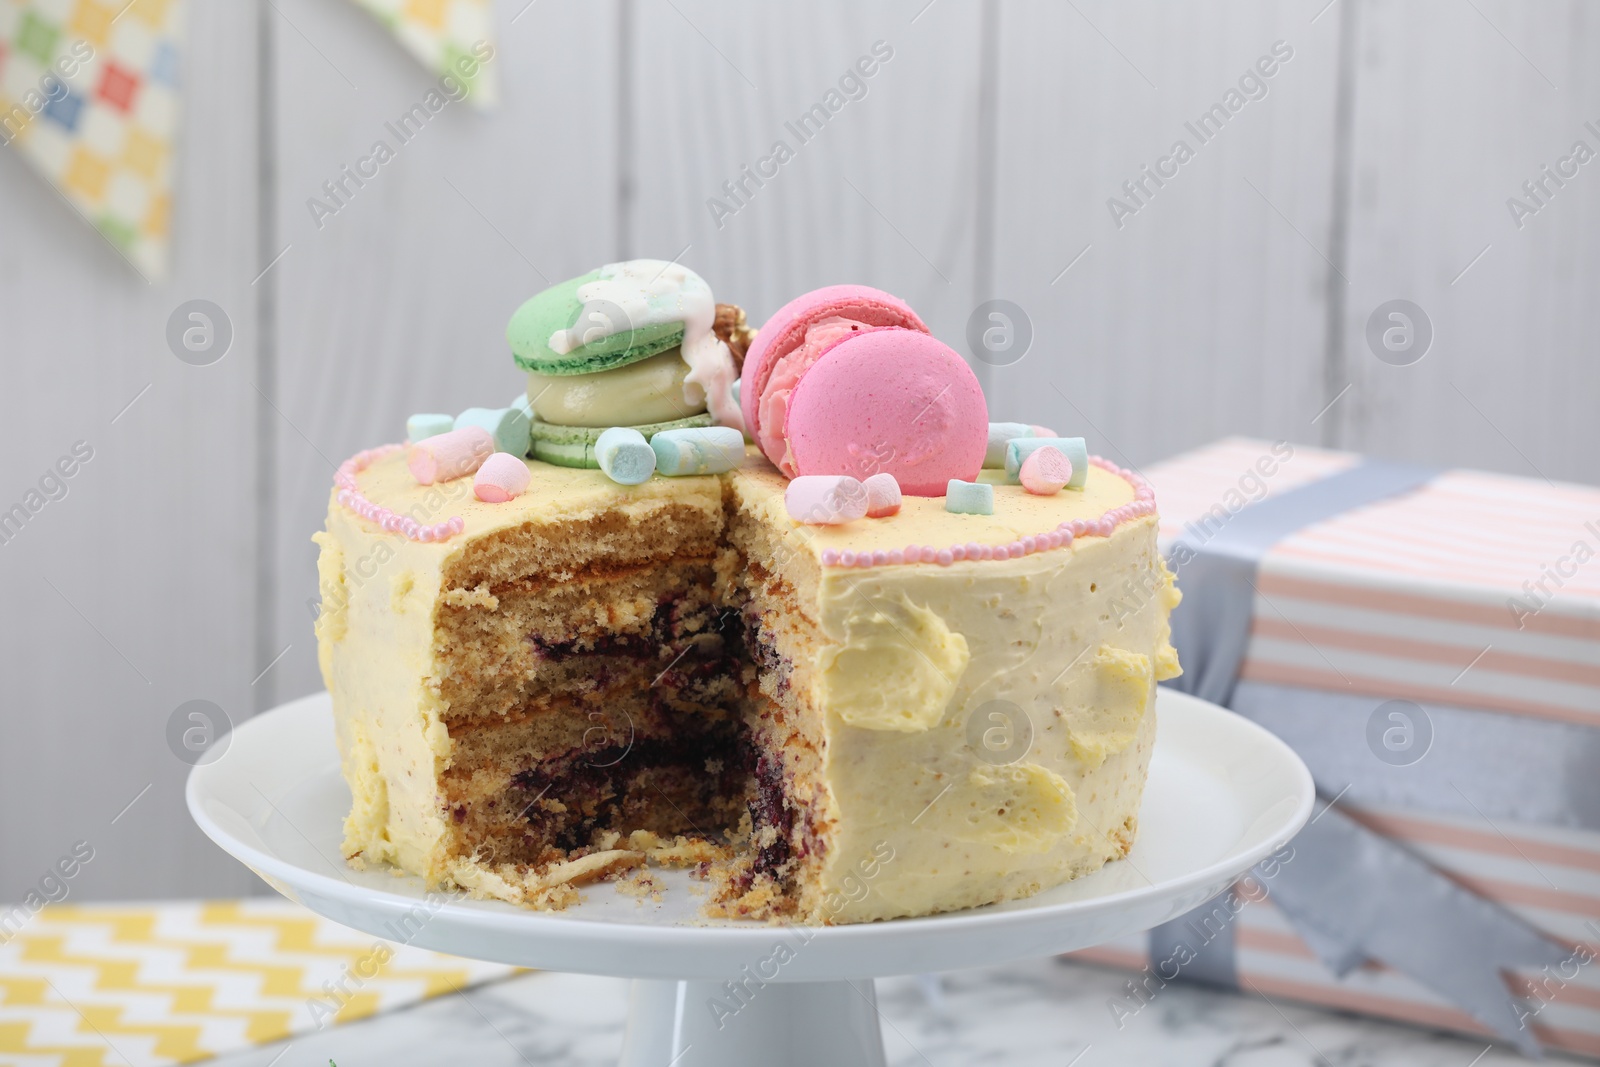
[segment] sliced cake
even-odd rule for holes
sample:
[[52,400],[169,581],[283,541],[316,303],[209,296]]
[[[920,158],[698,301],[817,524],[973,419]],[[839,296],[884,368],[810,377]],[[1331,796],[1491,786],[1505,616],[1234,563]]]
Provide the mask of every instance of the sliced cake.
[[[1178,596],[1156,546],[1155,502],[1142,481],[1042,428],[990,423],[969,371],[894,297],[852,286],[802,296],[745,346],[733,309],[708,317],[709,287],[635,263],[561,293],[565,309],[512,322],[519,362],[547,379],[583,361],[596,376],[587,435],[578,466],[534,460],[542,413],[570,418],[586,402],[530,400],[489,416],[422,423],[442,433],[360,454],[341,467],[321,543],[319,649],[352,798],[344,850],[354,865],[390,864],[429,882],[542,908],[572,904],[582,884],[652,862],[690,866],[710,883],[710,913],[828,924],[927,914],[1019,897],[1097,869],[1131,847],[1154,730],[1154,683],[1178,673],[1166,619]],[[616,353],[656,360],[694,345],[701,367],[668,376],[669,398],[721,425],[659,428],[659,404],[626,433],[603,378],[629,366]],[[602,301],[629,310],[588,332],[569,332]],[[508,433],[521,432],[517,471],[491,474]],[[728,422],[744,422],[761,447],[728,449]],[[654,472],[633,480],[638,437],[655,458]],[[726,367],[742,365],[737,403]],[[618,292],[619,276],[652,292]],[[678,309],[683,333],[661,326]]]

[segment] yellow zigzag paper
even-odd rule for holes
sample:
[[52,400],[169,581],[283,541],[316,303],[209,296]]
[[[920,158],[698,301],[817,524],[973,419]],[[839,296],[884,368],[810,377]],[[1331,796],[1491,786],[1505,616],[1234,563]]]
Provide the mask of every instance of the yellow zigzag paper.
[[134,906],[51,906],[8,939],[0,931],[0,1061],[68,1065],[132,1064],[141,1067],[186,1063],[374,1014],[513,973],[514,968],[460,959],[373,938],[322,919],[286,900],[255,900]]
[[484,62],[494,51],[490,0],[355,0],[391,30],[403,45],[431,72],[440,78],[455,77],[474,104],[482,107],[496,103],[498,98],[496,77],[491,67]]
[[0,3],[0,140],[30,162],[148,280],[162,279],[167,272],[173,153],[180,113],[179,60],[184,6],[180,0],[6,0]]

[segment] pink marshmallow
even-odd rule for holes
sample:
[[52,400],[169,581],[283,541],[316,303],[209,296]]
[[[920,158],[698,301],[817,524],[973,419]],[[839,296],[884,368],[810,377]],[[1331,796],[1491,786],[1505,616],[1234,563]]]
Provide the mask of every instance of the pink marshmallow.
[[797,522],[816,525],[830,525],[846,523],[865,517],[868,507],[868,493],[862,483],[853,477],[837,475],[813,475],[796,477],[790,481],[785,493],[785,503],[790,518]]
[[428,485],[461,477],[474,473],[495,450],[493,437],[487,430],[477,426],[466,426],[407,446],[407,465],[419,484]]
[[521,495],[527,488],[532,477],[525,461],[509,453],[496,452],[483,461],[474,478],[474,494],[479,500],[490,503],[504,503]]
[[902,494],[895,476],[887,472],[880,472],[869,477],[862,482],[868,496],[867,516],[877,518],[892,516],[900,511],[902,504]]
[[1028,493],[1039,495],[1053,495],[1061,491],[1070,481],[1073,475],[1073,466],[1070,459],[1056,447],[1046,445],[1034,450],[1023,460],[1019,472],[1019,480]]

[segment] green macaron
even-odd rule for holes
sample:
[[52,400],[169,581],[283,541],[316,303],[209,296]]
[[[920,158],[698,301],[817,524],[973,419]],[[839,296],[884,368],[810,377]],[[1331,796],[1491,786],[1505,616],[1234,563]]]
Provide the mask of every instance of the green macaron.
[[607,334],[561,355],[550,348],[550,338],[559,330],[600,328],[609,331],[615,324],[607,321],[606,311],[621,316],[620,307],[589,312],[592,322],[578,323],[586,308],[578,296],[579,287],[600,277],[599,269],[544,290],[524,303],[510,318],[506,335],[519,368],[547,375],[567,375],[606,371],[642,360],[682,343],[684,332],[683,322],[659,323]]
[[[555,465],[599,469],[599,463],[595,450],[595,443],[607,427],[582,427],[562,426],[533,419],[531,433],[533,458]],[[646,439],[663,430],[709,427],[715,422],[708,412],[673,421],[634,426]]]

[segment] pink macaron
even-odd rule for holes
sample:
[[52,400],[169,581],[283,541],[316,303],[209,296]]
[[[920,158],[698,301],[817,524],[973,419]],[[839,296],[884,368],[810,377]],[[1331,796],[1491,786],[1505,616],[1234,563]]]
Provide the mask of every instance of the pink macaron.
[[892,474],[905,495],[942,497],[951,479],[976,480],[984,462],[988,429],[987,403],[974,373],[956,352],[930,335],[910,329],[877,329],[846,337],[827,348],[794,387],[787,408],[783,436],[789,460],[797,475],[849,475],[860,480],[881,472]]
[[[739,396],[746,430],[762,450],[781,469],[785,468],[783,435],[788,402],[796,385],[826,350],[852,332],[874,327],[899,327],[926,334],[928,328],[909,306],[893,295],[871,287],[846,284],[820,288],[797,297],[772,315],[756,336],[744,358]],[[763,415],[773,415],[769,426]],[[797,472],[786,468],[785,473],[792,476]]]

